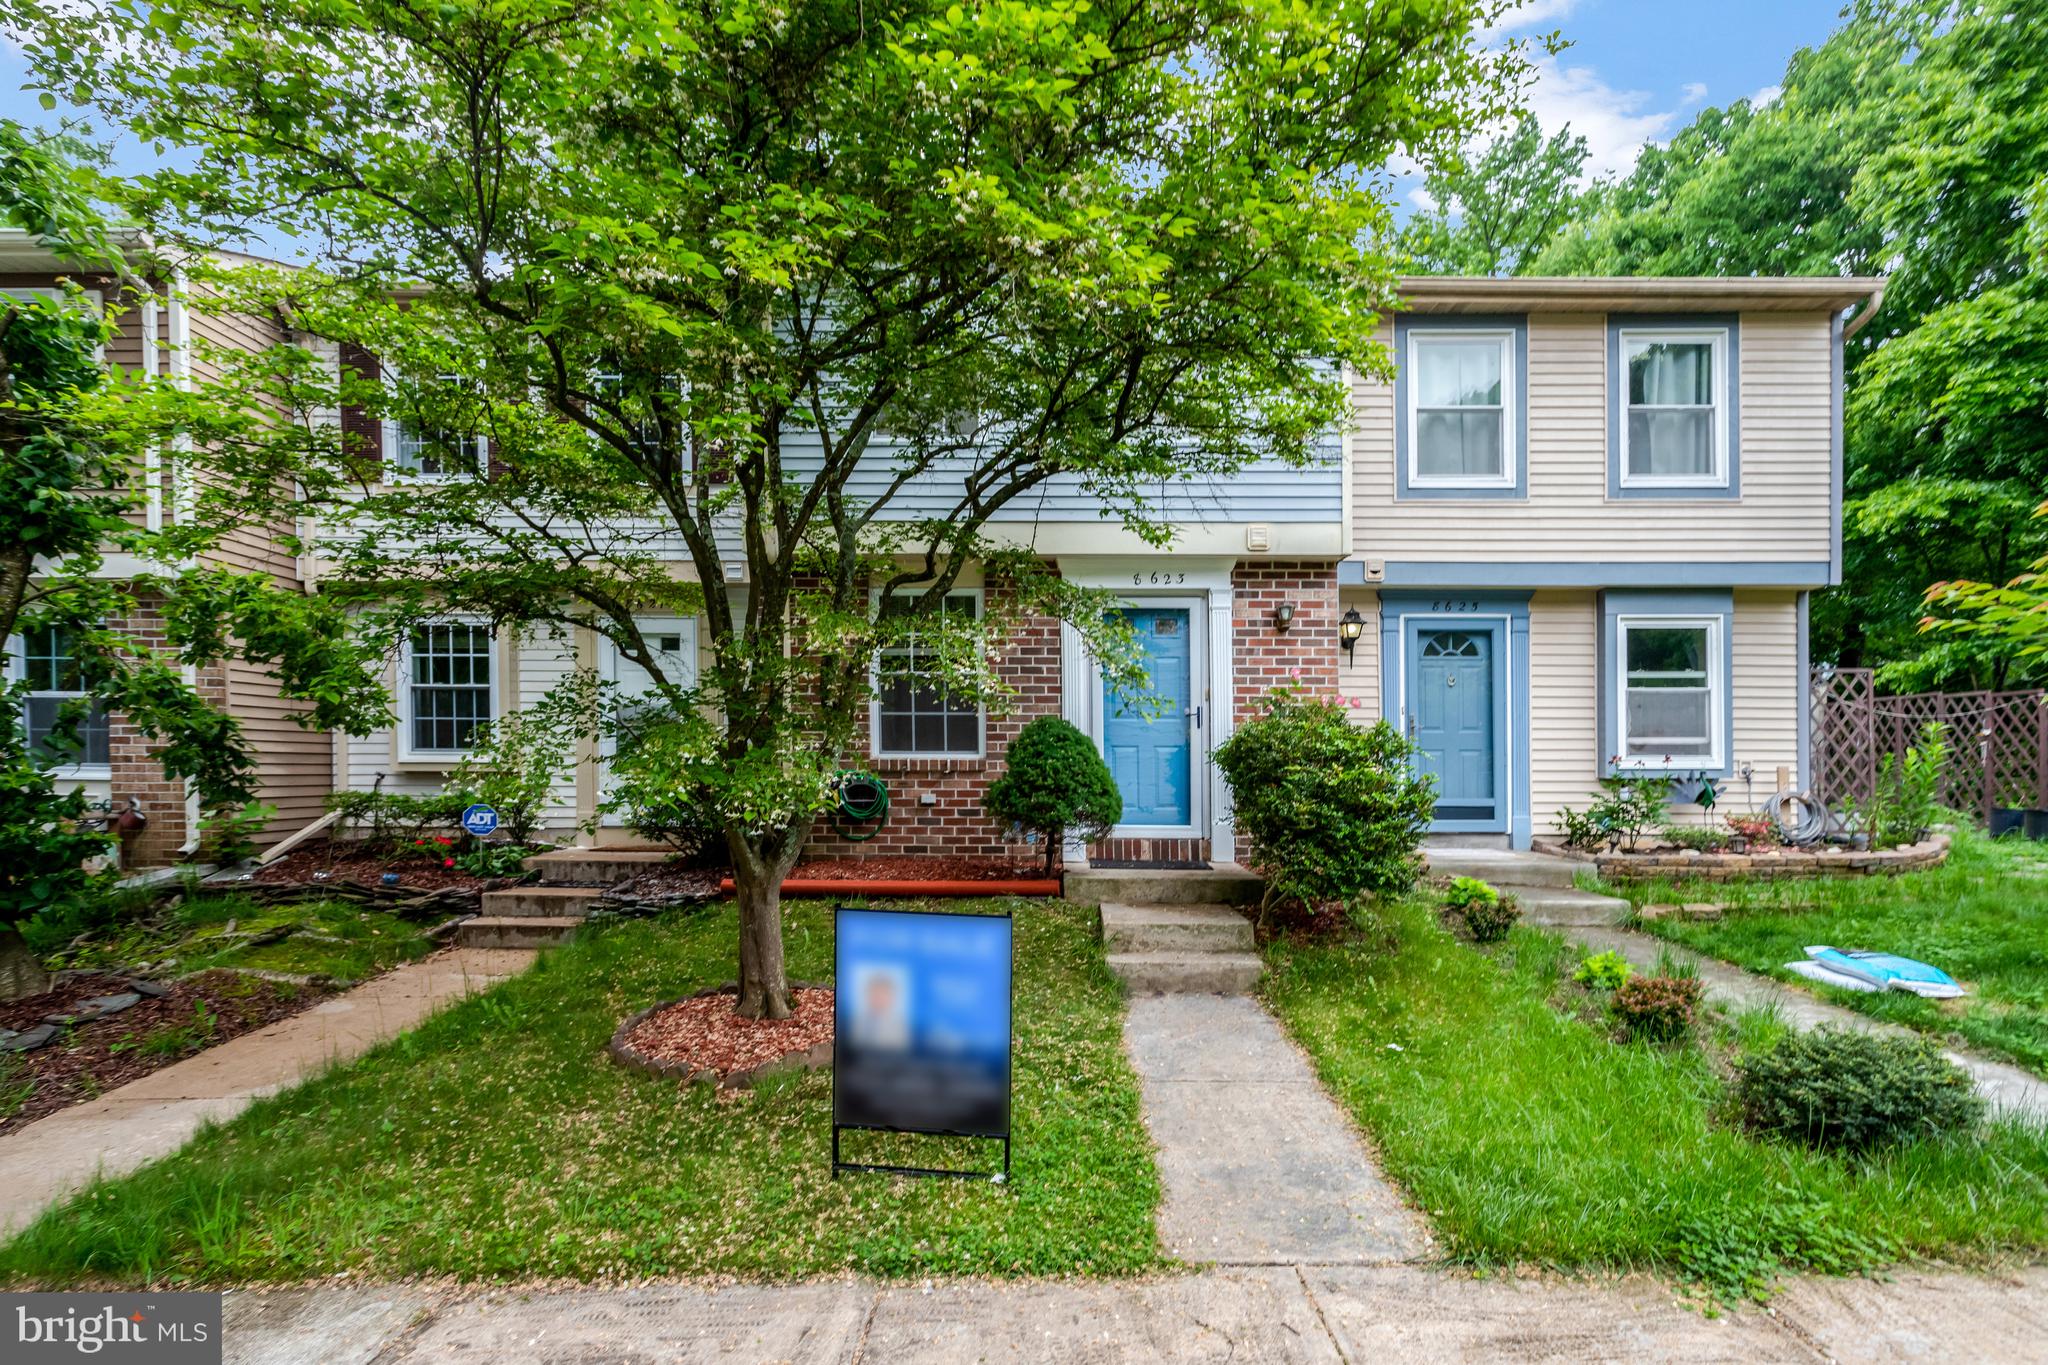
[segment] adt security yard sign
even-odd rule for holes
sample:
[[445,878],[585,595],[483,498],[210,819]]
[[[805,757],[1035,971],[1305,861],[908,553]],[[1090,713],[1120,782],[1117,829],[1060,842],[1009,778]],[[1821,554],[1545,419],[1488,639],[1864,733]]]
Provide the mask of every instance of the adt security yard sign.
[[461,815],[461,825],[467,833],[481,839],[495,832],[499,826],[500,818],[494,808],[478,802],[467,807]]
[[856,1164],[840,1161],[840,1133],[851,1128],[1003,1140],[1005,1179],[1010,1158],[1012,923],[1007,915],[893,911],[840,906],[836,911],[833,1169],[928,1175],[967,1175],[979,1173]]

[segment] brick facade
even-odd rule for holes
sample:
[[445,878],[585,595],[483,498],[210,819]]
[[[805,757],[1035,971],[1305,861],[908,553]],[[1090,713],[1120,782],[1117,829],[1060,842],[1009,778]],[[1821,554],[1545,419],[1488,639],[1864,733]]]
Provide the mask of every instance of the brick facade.
[[[109,719],[109,794],[114,810],[123,809],[132,798],[148,821],[142,829],[122,838],[121,861],[124,868],[160,867],[179,860],[179,851],[195,832],[187,826],[186,783],[165,776],[160,756],[163,745],[142,735],[124,713],[114,712]],[[147,607],[115,625],[140,648],[163,650],[166,640],[162,616]],[[210,704],[225,707],[227,698],[225,669],[218,666],[197,671],[195,691]]]
[[[1340,655],[1337,628],[1339,609],[1335,562],[1279,561],[1241,563],[1232,570],[1235,719],[1239,724],[1258,715],[1258,703],[1274,687],[1287,685],[1316,696],[1336,696]],[[1275,626],[1274,615],[1281,603],[1292,603],[1295,615],[1285,631]]]

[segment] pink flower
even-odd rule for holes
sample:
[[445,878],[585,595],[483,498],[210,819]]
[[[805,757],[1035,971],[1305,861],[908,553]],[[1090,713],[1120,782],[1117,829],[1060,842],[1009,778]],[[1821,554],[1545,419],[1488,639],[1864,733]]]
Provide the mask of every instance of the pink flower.
[[1298,679],[1301,675],[1301,670],[1297,667],[1291,667],[1288,671],[1289,678],[1294,679]]

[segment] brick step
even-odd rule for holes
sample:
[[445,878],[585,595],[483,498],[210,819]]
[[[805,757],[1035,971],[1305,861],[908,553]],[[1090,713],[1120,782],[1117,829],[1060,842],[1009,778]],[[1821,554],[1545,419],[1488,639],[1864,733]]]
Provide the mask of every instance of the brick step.
[[1065,899],[1078,904],[1096,906],[1111,903],[1129,906],[1148,905],[1255,905],[1264,893],[1263,880],[1235,864],[1222,863],[1206,870],[1164,869],[1101,869],[1074,866],[1065,873]]
[[1244,995],[1250,993],[1262,970],[1261,960],[1252,953],[1153,952],[1149,953],[1111,953],[1106,961],[1132,994],[1203,994]]
[[1253,926],[1238,909],[1226,906],[1128,905],[1106,902],[1101,908],[1103,941],[1111,953],[1143,954],[1148,953],[1250,952],[1254,946]]
[[1531,924],[1554,926],[1611,926],[1625,922],[1630,912],[1630,902],[1624,899],[1571,889],[1519,885],[1509,887],[1519,902],[1525,920]]
[[1468,876],[1483,880],[1497,887],[1549,887],[1567,889],[1574,886],[1576,873],[1587,865],[1563,858],[1527,852],[1432,846],[1424,848],[1424,856],[1430,875],[1442,877]]
[[496,917],[570,917],[581,919],[597,906],[605,891],[600,887],[551,886],[543,884],[485,892],[481,897],[481,910],[484,915]]
[[617,883],[666,864],[672,856],[667,850],[570,848],[550,851],[525,859],[524,866],[527,870],[539,872],[544,883]]
[[541,948],[569,942],[584,922],[580,917],[516,916],[486,916],[471,918],[456,927],[455,941],[457,946],[469,948]]

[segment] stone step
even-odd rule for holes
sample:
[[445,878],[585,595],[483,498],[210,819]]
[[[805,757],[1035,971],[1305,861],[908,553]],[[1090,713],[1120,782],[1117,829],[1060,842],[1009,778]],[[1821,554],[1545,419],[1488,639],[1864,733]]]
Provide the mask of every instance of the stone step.
[[672,856],[668,851],[659,849],[615,849],[567,848],[536,855],[525,860],[524,866],[527,870],[539,872],[544,883],[617,883],[666,864]]
[[1100,907],[1104,945],[1113,953],[1250,952],[1254,946],[1253,925],[1239,910],[1226,906],[1126,905],[1108,902]]
[[471,918],[457,926],[455,940],[459,948],[541,948],[569,942],[584,922],[581,917],[517,916],[486,916]]
[[1148,952],[1144,953],[1111,953],[1106,961],[1131,994],[1200,994],[1249,995],[1262,970],[1261,960],[1251,952]]
[[1528,852],[1448,847],[1425,847],[1424,856],[1430,875],[1442,877],[1475,877],[1497,887],[1539,887],[1572,888],[1577,872],[1588,865],[1549,855]]
[[1194,905],[1256,905],[1263,893],[1263,880],[1234,863],[1220,863],[1207,870],[1169,869],[1102,869],[1072,866],[1064,875],[1064,898],[1078,904],[1094,906],[1112,903],[1130,906],[1165,904]]
[[598,904],[605,891],[602,887],[525,886],[486,892],[481,895],[481,910],[484,915],[498,917],[518,917],[523,916],[584,918]]
[[1539,925],[1558,926],[1611,926],[1621,924],[1628,918],[1631,908],[1628,900],[1578,890],[1539,886],[1510,886],[1528,923]]

